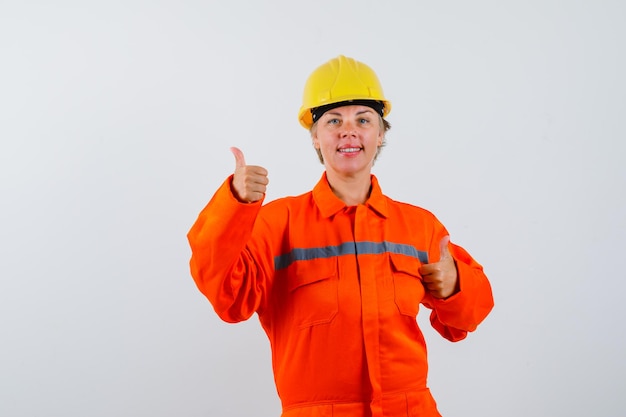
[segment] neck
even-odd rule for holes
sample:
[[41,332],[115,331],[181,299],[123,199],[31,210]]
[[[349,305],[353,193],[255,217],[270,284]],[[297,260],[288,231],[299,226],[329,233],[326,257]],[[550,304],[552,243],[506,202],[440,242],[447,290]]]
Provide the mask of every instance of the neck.
[[331,188],[334,194],[348,206],[354,206],[365,203],[369,197],[371,189],[371,178],[370,174],[358,176],[359,177],[345,177],[334,175],[330,172],[327,171],[326,175]]

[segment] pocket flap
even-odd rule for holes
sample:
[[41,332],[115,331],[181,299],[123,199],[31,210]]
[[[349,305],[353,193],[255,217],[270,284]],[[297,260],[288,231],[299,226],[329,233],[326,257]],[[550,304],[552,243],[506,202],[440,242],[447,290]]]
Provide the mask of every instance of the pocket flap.
[[331,258],[317,259],[312,260],[298,261],[293,265],[294,273],[289,275],[288,290],[290,292],[300,287],[335,277],[337,273],[337,261],[335,257]]
[[417,259],[413,257],[399,254],[390,254],[391,264],[394,271],[404,273],[415,277],[421,280],[421,277],[419,273],[419,269],[422,263]]

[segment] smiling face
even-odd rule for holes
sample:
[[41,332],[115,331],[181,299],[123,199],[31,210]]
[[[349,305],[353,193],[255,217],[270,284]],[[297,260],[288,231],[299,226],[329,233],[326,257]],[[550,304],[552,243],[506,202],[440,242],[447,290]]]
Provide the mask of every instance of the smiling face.
[[330,173],[345,177],[355,177],[359,175],[369,175],[379,146],[383,144],[384,132],[379,116],[371,107],[359,105],[350,105],[331,109],[322,115],[311,132],[314,147],[321,152],[326,170]]

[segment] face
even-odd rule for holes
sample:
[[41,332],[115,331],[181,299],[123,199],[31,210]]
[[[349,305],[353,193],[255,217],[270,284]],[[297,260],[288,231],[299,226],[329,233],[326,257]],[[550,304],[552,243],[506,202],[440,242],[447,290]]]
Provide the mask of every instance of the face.
[[358,105],[352,105],[335,108],[328,111],[321,116],[312,132],[313,146],[320,151],[323,157],[326,170],[337,175],[352,177],[361,174],[369,175],[378,147],[382,145],[385,130],[381,127],[379,115],[370,107]]

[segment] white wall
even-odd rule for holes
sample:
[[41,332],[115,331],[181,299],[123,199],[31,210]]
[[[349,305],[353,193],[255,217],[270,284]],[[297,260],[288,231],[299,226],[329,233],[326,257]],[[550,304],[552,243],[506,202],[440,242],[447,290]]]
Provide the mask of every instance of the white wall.
[[0,1],[0,416],[279,416],[280,409],[272,378],[268,344],[256,319],[235,326],[220,322],[189,276],[186,233],[204,204],[235,165],[228,146],[242,147],[249,163],[264,165],[270,172],[269,199],[310,190],[323,171],[296,116],[305,79],[316,66],[341,53],[356,58],[375,68],[393,105],[389,143],[374,169],[388,195],[432,210],[450,230],[454,241],[466,247],[485,267],[494,287],[496,308],[475,334],[459,344],[449,344],[425,327],[430,353],[432,389],[444,416],[622,416],[626,412],[624,270],[626,194],[625,152],[626,72],[625,2],[617,1],[357,1],[93,1]]

